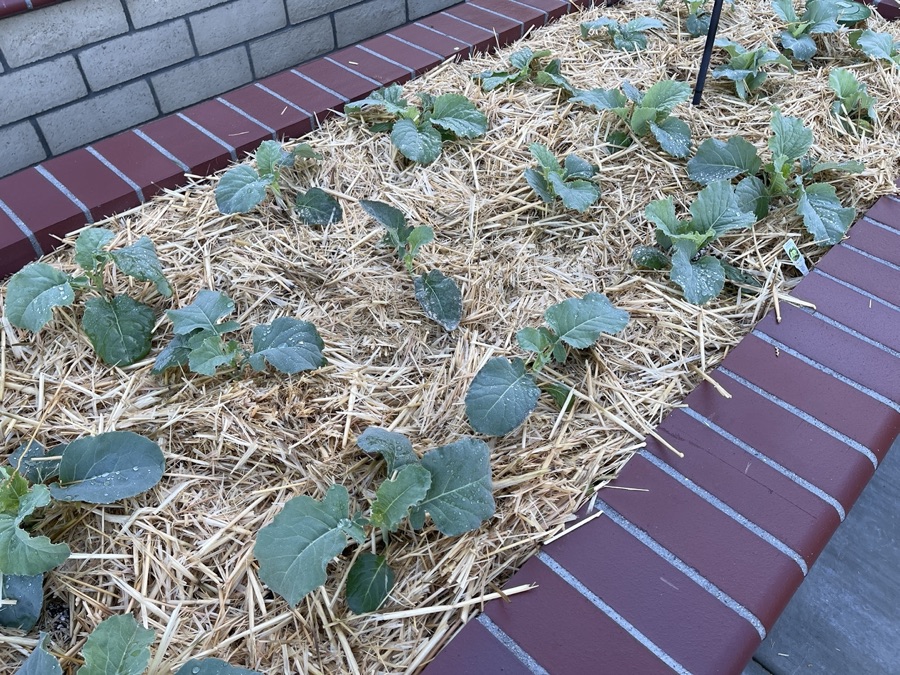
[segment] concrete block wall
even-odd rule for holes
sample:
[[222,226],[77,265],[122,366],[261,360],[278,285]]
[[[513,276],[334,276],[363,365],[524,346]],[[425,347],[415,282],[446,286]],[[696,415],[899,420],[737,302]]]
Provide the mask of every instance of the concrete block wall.
[[123,130],[225,92],[452,5],[461,0],[164,0],[45,0],[20,3],[22,8],[3,12],[21,0],[0,0],[0,177]]

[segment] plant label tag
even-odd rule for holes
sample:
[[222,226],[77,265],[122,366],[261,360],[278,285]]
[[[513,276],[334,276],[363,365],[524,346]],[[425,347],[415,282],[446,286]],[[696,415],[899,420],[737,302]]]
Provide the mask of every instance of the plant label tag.
[[804,258],[795,243],[794,240],[790,239],[783,246],[784,250],[791,262],[804,276],[809,273],[809,269]]

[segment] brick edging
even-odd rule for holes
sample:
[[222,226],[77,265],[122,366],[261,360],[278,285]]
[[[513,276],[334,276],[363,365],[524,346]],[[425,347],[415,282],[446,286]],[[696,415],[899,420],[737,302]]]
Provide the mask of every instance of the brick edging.
[[66,0],[0,0],[0,19],[62,2]]

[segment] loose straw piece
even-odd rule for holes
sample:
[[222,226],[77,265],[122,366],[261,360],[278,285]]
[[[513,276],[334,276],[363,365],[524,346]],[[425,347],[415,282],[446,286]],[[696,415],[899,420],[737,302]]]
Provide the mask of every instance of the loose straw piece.
[[537,588],[538,584],[526,584],[499,592],[490,593],[479,597],[447,605],[440,605],[396,612],[372,614],[371,618],[382,621],[386,620],[410,618],[454,610],[469,606],[481,604],[492,600],[510,596]]
[[695,372],[704,380],[713,386],[716,391],[726,399],[731,399],[732,395],[718,382],[701,369],[691,363],[691,369]]
[[603,515],[602,510],[586,518],[583,519],[571,527],[560,532],[543,541],[543,545],[547,545],[576,530],[602,515]]

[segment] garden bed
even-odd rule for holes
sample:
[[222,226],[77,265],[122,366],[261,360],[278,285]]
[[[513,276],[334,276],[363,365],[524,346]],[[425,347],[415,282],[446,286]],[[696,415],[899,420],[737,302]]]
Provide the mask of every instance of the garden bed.
[[[762,290],[731,287],[702,309],[684,301],[665,273],[638,271],[629,259],[633,247],[651,243],[653,227],[643,214],[648,202],[672,196],[682,216],[700,188],[686,177],[685,162],[663,154],[651,136],[609,154],[604,140],[617,119],[564,101],[559,91],[525,83],[484,93],[469,75],[499,66],[516,48],[549,49],[576,88],[617,87],[627,78],[642,91],[662,79],[693,80],[704,42],[679,31],[675,9],[646,2],[570,15],[497,56],[446,65],[405,87],[405,91],[463,92],[489,117],[486,137],[447,145],[438,161],[427,167],[408,165],[383,134],[371,135],[357,119],[333,119],[304,140],[325,156],[316,168],[286,174],[285,195],[317,185],[340,199],[345,215],[340,223],[310,228],[272,200],[246,216],[225,216],[216,209],[213,178],[163,196],[109,223],[119,246],[149,235],[175,292],[171,302],[120,275],[111,279],[112,287],[143,297],[161,316],[151,356],[132,366],[113,369],[98,362],[72,311],[62,310],[38,336],[3,325],[2,404],[9,447],[33,437],[48,446],[112,429],[135,431],[157,440],[166,452],[166,474],[154,491],[106,508],[56,504],[45,512],[39,530],[80,555],[48,575],[43,629],[51,632],[53,649],[72,670],[87,634],[105,617],[129,611],[158,634],[152,663],[163,672],[193,657],[212,656],[265,672],[398,672],[417,669],[545,539],[559,532],[571,512],[616,471],[651,430],[798,279],[781,248],[791,238],[811,263],[820,254],[792,207],[777,208],[751,230],[728,232],[713,251],[754,276]],[[561,413],[546,396],[520,429],[489,441],[497,514],[476,532],[458,537],[402,528],[388,548],[398,580],[387,602],[373,615],[354,616],[347,608],[341,591],[355,548],[329,566],[329,581],[291,609],[259,581],[252,548],[257,534],[296,494],[322,498],[332,482],[348,487],[353,512],[365,509],[384,474],[383,462],[359,450],[354,440],[370,425],[407,434],[418,453],[473,435],[463,407],[474,374],[493,356],[524,355],[514,339],[519,328],[539,325],[548,306],[590,292],[602,293],[632,317],[627,327],[541,373],[573,388],[573,410]],[[900,166],[897,70],[858,57],[842,34],[820,36],[820,60],[809,70],[773,69],[759,99],[743,103],[725,81],[710,81],[702,107],[679,106],[675,113],[690,125],[695,142],[740,134],[765,153],[773,105],[809,126],[823,161],[860,160],[867,168],[859,176],[829,175],[842,204],[861,210],[891,191]],[[204,288],[231,296],[244,327],[290,315],[314,323],[324,342],[327,367],[302,375],[239,373],[208,377],[179,372],[151,375],[152,360],[172,334],[163,310],[184,307]],[[418,256],[417,270],[439,268],[461,286],[464,310],[461,326],[449,333],[423,316],[407,273],[381,241],[384,230],[356,203],[363,198],[388,202],[436,233]],[[573,151],[599,166],[600,202],[583,214],[542,203],[523,179],[532,142],[543,142],[559,156]],[[848,135],[833,115],[824,62],[851,68],[876,99],[880,121],[867,139]],[[578,23],[603,16],[624,20],[644,15],[662,19],[667,29],[652,34],[645,52],[614,51],[609,42],[581,39]],[[720,33],[750,47],[769,42],[781,27],[766,2],[739,5],[724,14]],[[14,672],[35,641],[6,633],[0,640],[0,672]],[[44,260],[75,272],[70,247]],[[898,28],[873,17],[869,26],[898,36]]]

